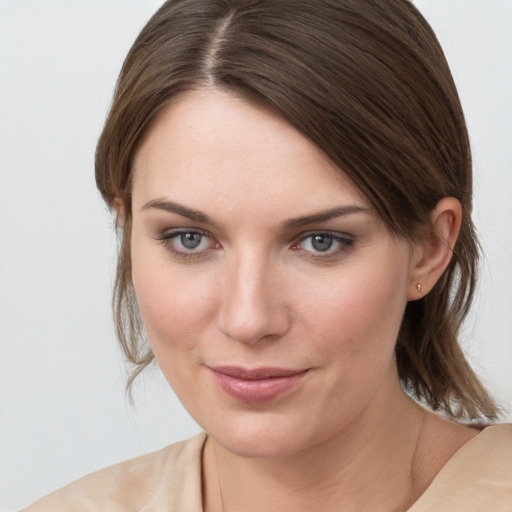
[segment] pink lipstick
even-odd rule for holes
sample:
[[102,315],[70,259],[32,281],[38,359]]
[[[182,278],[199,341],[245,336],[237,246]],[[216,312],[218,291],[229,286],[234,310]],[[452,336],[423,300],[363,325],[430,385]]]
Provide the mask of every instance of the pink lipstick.
[[219,386],[227,395],[236,400],[246,403],[252,403],[256,404],[271,401],[295,386],[299,383],[309,370],[274,368],[259,368],[251,370],[238,367],[228,366],[221,366],[217,367],[209,367],[215,380]]

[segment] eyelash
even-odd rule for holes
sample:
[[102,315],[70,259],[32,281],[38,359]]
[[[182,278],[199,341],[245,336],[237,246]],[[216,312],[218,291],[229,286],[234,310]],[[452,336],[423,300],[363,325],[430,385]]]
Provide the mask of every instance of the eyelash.
[[[314,259],[323,259],[334,258],[349,249],[354,244],[355,240],[353,236],[337,232],[323,231],[316,231],[299,235],[291,245],[291,249],[296,251],[301,250],[300,245],[310,238],[317,237],[325,237],[340,245],[335,249],[330,251],[330,247],[325,251],[310,251],[305,249],[301,249],[309,253],[309,256]],[[197,235],[212,240],[214,239],[206,232],[194,229],[177,229],[179,230],[167,231],[160,234],[155,238],[163,243],[164,247],[176,256],[183,259],[204,258],[207,252],[211,247],[203,249],[197,250],[192,249],[188,250],[177,249],[174,242],[174,240],[183,235]],[[217,242],[214,249],[221,247]]]

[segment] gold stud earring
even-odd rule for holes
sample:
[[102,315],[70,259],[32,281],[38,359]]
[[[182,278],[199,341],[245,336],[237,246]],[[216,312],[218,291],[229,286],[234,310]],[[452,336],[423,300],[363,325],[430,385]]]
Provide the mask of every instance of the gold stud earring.
[[422,287],[421,283],[417,283],[416,286],[417,291],[420,293],[421,293]]

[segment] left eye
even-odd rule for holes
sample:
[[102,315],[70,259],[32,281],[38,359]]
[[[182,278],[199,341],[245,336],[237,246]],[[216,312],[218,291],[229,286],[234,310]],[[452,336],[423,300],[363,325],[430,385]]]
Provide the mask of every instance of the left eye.
[[350,246],[353,242],[350,238],[332,234],[333,233],[314,233],[301,239],[298,244],[298,248],[315,253],[334,253],[346,247]]

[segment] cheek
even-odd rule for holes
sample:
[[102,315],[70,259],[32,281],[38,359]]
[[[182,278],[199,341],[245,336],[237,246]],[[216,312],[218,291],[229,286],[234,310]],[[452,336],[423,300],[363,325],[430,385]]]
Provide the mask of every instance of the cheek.
[[[303,310],[303,317],[308,319],[308,328],[319,333],[319,342],[327,342],[330,352],[358,353],[363,357],[373,358],[393,350],[401,323],[406,303],[407,281],[405,272],[395,264],[384,265],[380,262],[373,265],[366,265],[362,268],[351,268],[338,278],[317,286],[304,295]],[[386,272],[381,271],[385,268]]]
[[215,285],[206,279],[198,280],[193,274],[180,266],[170,265],[168,258],[164,251],[147,248],[142,244],[137,244],[136,238],[132,248],[132,281],[140,312],[149,341],[156,356],[164,349],[169,350],[179,347],[184,348],[188,344],[192,347],[195,335],[201,331],[209,314],[208,311],[213,311]]

